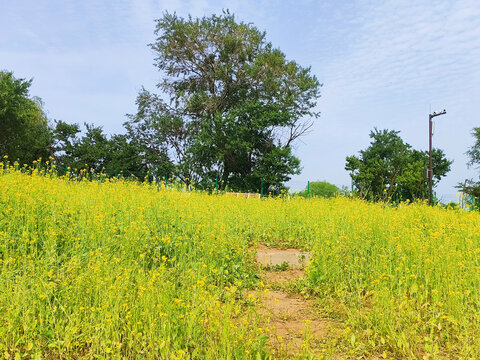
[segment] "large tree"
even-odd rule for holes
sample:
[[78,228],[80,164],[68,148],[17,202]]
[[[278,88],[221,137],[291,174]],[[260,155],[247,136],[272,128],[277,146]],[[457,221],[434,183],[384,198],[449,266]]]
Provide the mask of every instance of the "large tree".
[[29,89],[33,80],[18,79],[14,77],[12,72],[0,71],[0,155],[4,156],[6,155],[13,161],[18,160],[22,163],[30,164],[35,160],[41,157],[46,158],[51,154],[52,136],[46,117],[42,109],[42,103],[40,99],[29,95]]
[[[367,149],[360,151],[360,156],[347,156],[345,169],[349,171],[354,186],[361,197],[371,200],[387,200],[393,198],[404,200],[423,199],[427,197],[428,186],[426,172],[428,168],[429,158],[427,151],[419,151],[412,148],[400,138],[399,131],[379,130],[375,129],[369,134],[372,141]],[[433,181],[435,186],[445,174],[449,172],[452,161],[448,160],[442,150],[434,149],[432,154],[433,164]]]
[[147,149],[147,155],[168,158],[178,176],[185,182],[212,183],[218,178],[222,188],[228,187],[241,190],[258,190],[262,178],[265,187],[278,186],[300,171],[300,162],[292,153],[292,143],[309,130],[318,113],[314,109],[319,93],[320,84],[309,68],[300,67],[295,61],[288,60],[284,54],[265,39],[265,34],[250,24],[238,21],[227,12],[221,15],[201,18],[182,18],[174,14],[165,13],[156,23],[156,40],[151,46],[155,53],[156,65],[164,78],[157,86],[161,94],[154,94],[142,89],[137,99],[138,111],[127,124],[128,131]]

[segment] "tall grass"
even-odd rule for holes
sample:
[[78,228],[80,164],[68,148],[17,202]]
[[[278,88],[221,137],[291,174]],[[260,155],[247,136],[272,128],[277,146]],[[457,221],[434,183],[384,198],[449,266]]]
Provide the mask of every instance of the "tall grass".
[[241,321],[238,314],[245,313],[243,303],[238,299],[239,290],[254,279],[252,269],[248,264],[247,243],[241,233],[232,232],[217,214],[216,202],[207,202],[205,196],[194,193],[181,193],[129,182],[74,182],[41,176],[28,176],[14,171],[0,177],[0,351],[6,356],[56,357],[157,358],[253,358],[266,356],[265,341],[248,310]]
[[423,204],[404,204],[395,208],[342,197],[330,199],[247,199],[176,191],[152,185],[120,180],[78,181],[35,170],[30,175],[4,168],[0,177],[0,354],[7,358],[211,358],[267,358],[272,356],[268,346],[269,329],[259,328],[256,309],[242,294],[241,289],[257,286],[258,277],[249,248],[260,242],[282,247],[295,247],[313,251],[313,258],[302,286],[320,305],[327,306],[347,324],[342,344],[356,356],[384,353],[397,358],[472,358],[480,354],[480,216],[476,213],[431,208]]

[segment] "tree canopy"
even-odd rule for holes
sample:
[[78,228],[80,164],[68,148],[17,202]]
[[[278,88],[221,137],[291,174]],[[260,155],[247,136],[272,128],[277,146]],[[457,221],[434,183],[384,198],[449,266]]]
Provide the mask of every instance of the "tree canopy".
[[[427,197],[428,186],[426,172],[428,168],[429,156],[427,151],[420,151],[413,149],[399,137],[399,131],[374,129],[370,134],[372,141],[367,149],[360,151],[360,156],[347,156],[345,169],[349,171],[354,186],[361,197],[371,200],[386,200],[395,197],[400,200],[423,199]],[[446,159],[444,152],[435,148],[432,152],[433,166],[433,181],[435,186],[449,171],[452,161]]]
[[472,135],[474,138],[474,143],[469,149],[466,154],[468,155],[469,159],[468,165],[470,166],[474,166],[478,168],[480,168],[480,127],[477,127],[472,130]]
[[40,98],[30,97],[29,90],[32,80],[19,79],[15,78],[12,72],[0,71],[0,155],[7,156],[13,161],[18,160],[22,163],[30,164],[35,160],[41,157],[46,158],[51,154],[52,136],[46,117],[42,109],[42,103]]
[[134,176],[139,179],[144,179],[147,175],[149,170],[142,156],[143,154],[141,147],[132,139],[127,135],[114,135],[109,137],[104,133],[102,128],[89,124],[85,124],[86,132],[81,137],[81,127],[77,124],[68,124],[63,121],[57,121],[53,131],[55,142],[54,146],[55,156],[59,170],[63,172],[66,169],[77,170],[86,168],[93,173],[104,173],[109,176],[121,175],[126,176]]
[[[480,127],[477,127],[472,130],[472,135],[474,138],[474,144],[470,147],[466,153],[469,158],[469,160],[467,164],[469,167],[473,166],[480,170]],[[472,195],[477,199],[475,203],[477,209],[480,204],[480,179],[476,180],[472,179],[467,179],[462,183],[458,184],[457,188],[466,194]],[[467,199],[467,203],[472,203],[472,199]]]
[[262,178],[266,187],[279,187],[293,175],[300,172],[300,161],[292,153],[292,143],[310,129],[312,122],[319,114],[314,110],[321,86],[309,68],[305,68],[292,61],[265,39],[266,35],[251,24],[237,21],[233,15],[226,12],[221,15],[201,18],[183,18],[167,12],[156,24],[156,40],[151,46],[155,54],[156,65],[164,78],[157,86],[161,94],[155,94],[143,89],[137,98],[138,112],[130,117],[130,121],[126,124],[129,131],[144,148],[149,159],[164,159],[168,165],[164,170],[170,169],[186,183],[193,181],[200,184],[212,183],[218,177],[222,188],[250,191],[258,190]]
[[310,182],[309,187],[305,188],[306,189],[299,194],[305,196],[309,195],[311,196],[328,197],[333,197],[338,194],[339,194],[340,190],[337,186],[328,182],[324,181],[313,181],[315,182]]

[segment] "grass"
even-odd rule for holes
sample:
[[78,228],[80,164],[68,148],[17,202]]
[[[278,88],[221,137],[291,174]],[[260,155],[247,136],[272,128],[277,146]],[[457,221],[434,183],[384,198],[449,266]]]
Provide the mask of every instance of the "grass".
[[265,359],[273,357],[268,342],[269,329],[260,327],[256,306],[242,295],[242,290],[259,286],[258,270],[248,249],[260,242],[280,247],[294,247],[313,251],[313,258],[300,289],[341,320],[347,326],[337,346],[352,357],[382,354],[391,358],[475,358],[480,352],[480,217],[477,213],[428,207],[424,204],[405,204],[395,208],[342,197],[330,199],[246,199],[169,190],[152,185],[118,180],[75,181],[35,171],[30,175],[4,168],[0,180],[0,353],[6,358],[58,358]]

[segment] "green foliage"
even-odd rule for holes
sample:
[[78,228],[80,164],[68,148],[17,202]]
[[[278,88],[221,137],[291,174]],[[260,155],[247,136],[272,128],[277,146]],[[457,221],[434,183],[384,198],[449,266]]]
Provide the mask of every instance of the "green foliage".
[[[349,171],[354,185],[360,197],[371,200],[405,200],[422,199],[427,196],[428,184],[426,175],[429,159],[428,152],[412,149],[410,145],[403,142],[399,135],[399,131],[379,130],[375,129],[370,134],[372,141],[367,149],[360,151],[360,156],[347,156],[345,169]],[[449,171],[452,161],[447,160],[442,150],[436,149],[432,150],[433,171],[433,178],[434,186]]]
[[473,146],[468,150],[466,154],[468,155],[470,159],[468,163],[469,166],[473,166],[480,167],[480,127],[477,127],[473,129],[472,134],[475,140],[475,142]]
[[86,133],[82,136],[79,135],[81,131],[78,124],[68,124],[62,121],[58,121],[53,131],[55,140],[55,147],[57,164],[60,171],[64,171],[69,168],[72,171],[86,168],[93,173],[104,173],[108,176],[113,176],[117,175],[130,176],[132,175],[140,179],[144,179],[147,175],[149,170],[142,158],[142,151],[141,147],[126,135],[115,135],[108,138],[104,133],[101,127],[97,127],[93,125],[85,124],[86,128]]
[[451,201],[446,204],[441,204],[441,207],[442,205],[445,209],[452,210],[457,210],[459,209],[459,205],[455,202]]
[[[459,183],[457,187],[464,195],[464,202],[472,209],[480,210],[480,181],[476,181],[472,179],[466,179],[463,183]],[[474,166],[480,169],[480,127],[475,127],[472,132],[475,142],[469,149],[466,153],[469,157],[469,162],[466,164],[469,166]]]
[[[317,181],[315,182],[310,182],[310,190],[309,192],[310,196],[316,196],[328,198],[336,196],[339,192],[339,188],[333,184],[329,183],[325,181]],[[299,194],[306,197],[308,194],[308,185],[307,187],[304,191]]]
[[292,154],[291,143],[308,131],[312,124],[308,119],[317,117],[318,113],[313,110],[319,95],[320,84],[310,70],[286,59],[285,55],[265,40],[265,35],[252,25],[236,21],[235,17],[227,12],[220,16],[186,19],[167,13],[157,21],[156,32],[157,38],[151,46],[156,55],[156,66],[165,75],[163,81],[157,85],[162,94],[156,95],[143,89],[137,99],[138,111],[126,125],[130,135],[138,141],[152,159],[163,159],[174,166],[175,175],[188,184],[192,181],[202,186],[209,186],[218,178],[222,189],[227,187],[233,190],[258,191],[263,178],[265,188],[281,188],[282,183],[289,180],[291,174],[298,174],[300,170],[299,160]]
[[268,270],[266,271],[272,270],[277,272],[286,271],[289,269],[289,265],[288,262],[285,261],[278,265],[266,265],[268,266],[264,267],[264,270]]
[[32,98],[29,94],[29,89],[33,80],[18,79],[14,77],[12,72],[0,71],[0,153],[2,156],[6,155],[13,160],[18,160],[22,163],[31,163],[40,157],[47,158],[51,153],[52,135],[48,125],[47,119],[42,109],[42,103],[40,98]]

